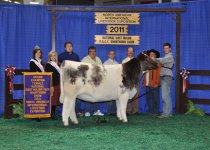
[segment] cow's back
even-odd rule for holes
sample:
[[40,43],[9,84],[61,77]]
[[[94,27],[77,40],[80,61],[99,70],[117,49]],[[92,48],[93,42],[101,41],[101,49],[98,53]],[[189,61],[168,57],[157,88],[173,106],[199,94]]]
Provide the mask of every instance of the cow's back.
[[118,90],[120,86],[122,83],[122,66],[121,64],[117,65],[94,65],[80,62],[66,61],[65,62],[62,68],[63,78],[64,87],[65,93],[70,95],[75,94],[77,98],[79,98],[87,101],[94,102],[117,99],[118,97]]

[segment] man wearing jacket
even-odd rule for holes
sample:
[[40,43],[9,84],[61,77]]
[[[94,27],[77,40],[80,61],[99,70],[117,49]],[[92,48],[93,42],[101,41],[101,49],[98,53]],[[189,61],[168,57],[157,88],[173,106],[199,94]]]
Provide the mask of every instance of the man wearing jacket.
[[165,56],[161,58],[157,58],[157,62],[161,64],[162,64],[161,73],[160,71],[161,81],[162,96],[163,104],[163,112],[159,118],[167,118],[171,116],[172,116],[172,106],[171,89],[173,77],[173,74],[172,69],[174,65],[174,59],[173,55],[171,51],[171,44],[169,43],[165,43],[164,45],[163,43],[164,53],[165,51]]
[[[146,99],[149,110],[148,111],[149,114],[157,115],[159,114],[160,102],[160,73],[161,65],[159,64],[157,69],[147,71],[145,75],[144,74],[143,87],[146,87],[146,92],[149,92],[146,95]],[[147,52],[149,53],[147,53],[150,58],[155,59],[160,57],[160,53],[157,51],[153,49],[152,49]]]

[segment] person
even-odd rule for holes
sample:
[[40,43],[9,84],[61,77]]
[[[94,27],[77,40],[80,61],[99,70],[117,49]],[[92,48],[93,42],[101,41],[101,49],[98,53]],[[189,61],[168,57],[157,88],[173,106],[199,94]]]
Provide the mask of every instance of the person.
[[[160,103],[160,72],[161,66],[162,65],[158,64],[158,68],[153,70],[146,71],[146,74],[144,76],[143,83],[143,87],[146,87],[146,92],[149,92],[146,95],[146,99],[149,110],[149,114],[156,115],[160,114],[159,113]],[[147,54],[151,59],[155,60],[155,59],[160,57],[160,53],[157,51],[153,49],[152,49],[148,51]]]
[[[127,114],[131,114],[138,115],[138,99],[137,99],[139,95],[139,89],[140,89],[138,85],[137,88],[137,92],[135,96],[133,97],[134,101],[131,103],[128,103],[127,108]],[[133,47],[128,47],[127,52],[127,56],[124,60],[123,58],[122,64],[123,64],[129,61],[134,58],[134,51]],[[133,108],[131,107],[132,103],[133,103]]]
[[51,94],[52,92],[51,103],[52,107],[51,112],[51,117],[53,120],[57,120],[56,111],[56,106],[59,105],[60,89],[60,69],[58,65],[58,58],[57,54],[55,50],[51,50],[48,55],[48,61],[45,66],[45,71],[48,72],[52,72],[52,81]]
[[133,47],[128,47],[127,52],[127,57],[126,58],[122,60],[122,64],[127,62],[134,58],[134,51]]
[[[109,59],[104,62],[104,65],[114,65],[119,64],[115,59],[115,54],[114,50],[110,50],[108,53],[108,55]],[[107,102],[107,111],[109,115],[114,115],[116,112],[116,105],[115,101],[111,101]]]
[[[78,54],[76,54],[73,50],[73,43],[69,41],[68,41],[64,43],[64,47],[65,51],[58,55],[58,61],[60,65],[64,60],[68,60],[73,61],[80,62],[80,60]],[[78,98],[76,101],[76,111],[77,115],[82,116],[83,116],[83,114],[80,105],[81,107],[81,102]]]
[[[97,65],[101,65],[102,63],[102,62],[99,57],[96,56],[96,48],[94,46],[90,46],[88,49],[88,55],[82,59],[82,62],[93,64]],[[94,114],[92,115],[97,115],[101,116],[105,115],[99,110],[99,106],[96,102],[94,105]],[[85,115],[86,117],[90,116],[91,110],[91,103],[86,103],[86,110]]]
[[35,46],[33,51],[33,55],[31,60],[30,61],[29,65],[31,73],[32,72],[44,72],[44,63],[42,59],[42,52],[39,46]]
[[64,43],[64,47],[65,51],[60,54],[59,53],[58,60],[60,64],[65,60],[68,60],[80,62],[79,56],[73,51],[73,43],[69,41]]
[[97,64],[101,65],[102,63],[102,62],[99,57],[96,56],[96,48],[94,46],[90,46],[88,49],[88,55],[82,59],[82,62],[93,64],[96,64],[97,66]]
[[165,54],[165,56],[161,58],[157,58],[157,62],[161,64],[162,64],[160,75],[161,77],[161,85],[162,93],[163,107],[163,111],[159,118],[167,118],[171,116],[172,116],[172,106],[171,91],[170,91],[171,89],[173,77],[173,73],[172,71],[174,64],[174,59],[173,55],[171,51],[171,44],[169,43],[165,43],[164,42],[163,47]]
[[[34,48],[33,52],[32,56],[33,54],[31,61],[30,59],[29,67],[31,72],[42,72],[46,71],[44,69],[44,63],[42,59],[42,52],[39,46],[37,44]],[[41,119],[39,118],[34,119],[38,122],[41,122]]]

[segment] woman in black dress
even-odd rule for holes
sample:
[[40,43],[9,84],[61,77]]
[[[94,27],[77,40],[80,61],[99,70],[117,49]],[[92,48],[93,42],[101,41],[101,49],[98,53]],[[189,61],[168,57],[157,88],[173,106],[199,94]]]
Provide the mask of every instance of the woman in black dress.
[[[33,51],[33,57],[30,61],[29,65],[31,73],[32,72],[44,72],[44,62],[42,60],[42,52],[39,46],[35,46],[34,50]],[[39,122],[42,120],[39,118],[34,119],[38,122]]]
[[33,57],[30,61],[29,68],[30,66],[30,71],[35,72],[44,72],[44,62],[42,60],[42,52],[39,46],[35,46],[34,50],[33,51]]
[[52,105],[51,118],[55,120],[57,119],[56,112],[56,106],[59,105],[60,89],[60,69],[58,65],[58,57],[56,51],[52,50],[51,50],[48,55],[48,61],[45,66],[45,71],[48,72],[53,72],[52,77],[52,83],[53,87],[51,87],[51,91],[52,95],[51,99]]

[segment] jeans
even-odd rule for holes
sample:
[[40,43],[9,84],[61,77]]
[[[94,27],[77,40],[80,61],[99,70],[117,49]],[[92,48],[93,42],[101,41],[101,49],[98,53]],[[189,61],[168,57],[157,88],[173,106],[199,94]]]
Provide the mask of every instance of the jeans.
[[108,114],[115,113],[116,113],[116,101],[112,100],[114,101],[110,101],[106,102],[107,104],[107,112]]
[[171,90],[172,82],[173,78],[169,76],[163,76],[165,77],[161,77],[161,83],[162,93],[163,107],[163,111],[162,115],[168,117],[172,115],[172,105],[171,92],[170,94]]
[[130,103],[128,101],[127,108],[126,112],[128,113],[130,113],[134,114],[139,112],[139,108],[138,105],[139,107],[138,100],[140,99],[138,99],[140,91],[139,87],[140,89],[139,85],[136,86],[137,92],[133,98],[135,100]]
[[160,89],[159,87],[155,88],[154,87],[146,86],[146,92],[150,91],[150,92],[146,94],[146,98],[147,104],[149,108],[149,111],[148,112],[153,114],[157,114],[159,113],[160,103]]
[[76,100],[75,109],[76,113],[80,113],[79,112],[81,113],[82,112],[81,105],[81,100],[77,99]]
[[[97,103],[92,103],[86,102],[86,107],[85,105],[86,109],[85,107],[85,112],[93,113],[97,111],[98,109],[99,111],[99,104]],[[92,109],[93,109],[93,110],[92,111]]]

